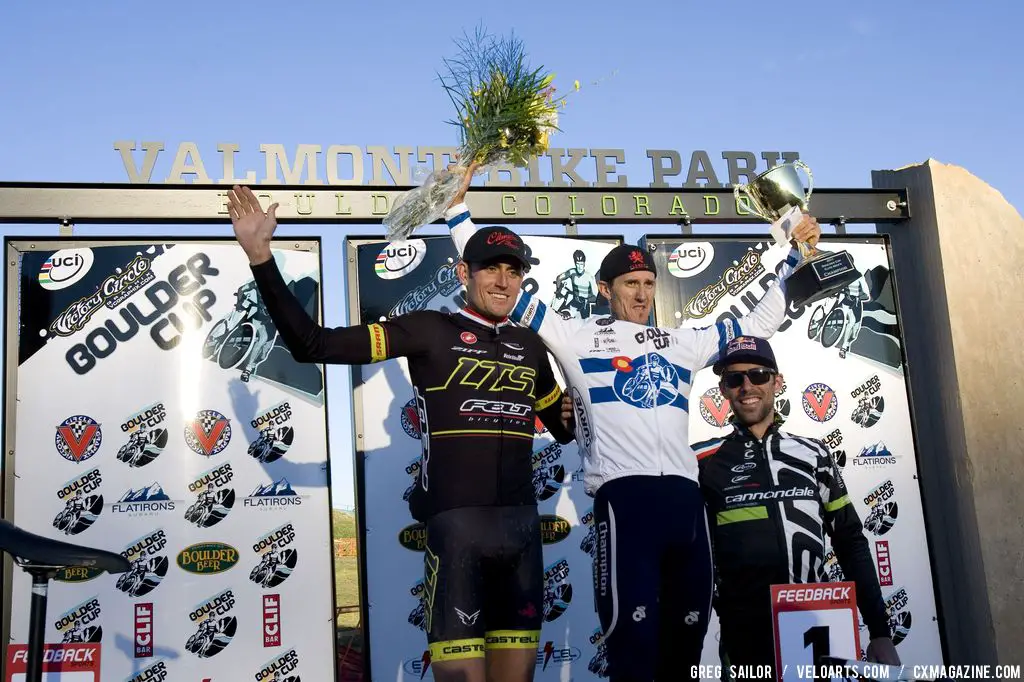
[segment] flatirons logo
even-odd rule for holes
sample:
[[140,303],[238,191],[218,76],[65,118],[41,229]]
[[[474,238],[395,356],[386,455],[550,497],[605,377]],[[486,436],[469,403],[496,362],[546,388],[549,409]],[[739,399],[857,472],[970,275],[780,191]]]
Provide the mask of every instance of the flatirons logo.
[[194,453],[207,457],[218,454],[226,448],[231,439],[232,431],[229,420],[222,414],[214,410],[200,410],[194,418],[185,424],[184,434],[187,445]]
[[168,439],[168,433],[166,428],[159,426],[166,420],[166,409],[162,403],[156,403],[144,408],[130,417],[120,425],[121,432],[128,434],[128,441],[118,450],[117,459],[133,468],[145,466],[157,458],[167,445]]
[[254,676],[255,682],[300,682],[300,677],[296,672],[299,665],[299,657],[294,648],[268,661]]
[[102,638],[102,628],[97,622],[101,615],[102,610],[97,596],[93,596],[68,610],[54,622],[54,627],[61,636],[61,643],[100,643]]
[[223,573],[236,565],[239,560],[239,553],[237,549],[221,542],[205,542],[191,545],[180,551],[176,560],[178,567],[188,572],[199,575],[206,575]]
[[728,423],[728,419],[731,412],[731,407],[729,402],[723,395],[718,387],[713,387],[707,391],[701,396],[699,409],[702,417],[710,426],[719,428],[723,427]]
[[188,485],[189,491],[197,494],[197,499],[185,512],[186,520],[199,527],[210,527],[218,523],[225,518],[232,508],[235,501],[235,492],[233,488],[227,487],[234,475],[230,463],[226,463],[204,473]]
[[304,498],[295,492],[285,477],[271,483],[258,485],[249,496],[243,500],[243,506],[264,509],[280,509],[286,507],[300,506]]
[[298,553],[294,545],[296,538],[295,528],[290,522],[260,537],[252,546],[253,551],[261,557],[260,562],[250,572],[249,579],[263,588],[271,588],[281,584],[291,575],[297,563]]
[[128,489],[111,507],[113,513],[126,513],[130,516],[154,515],[160,512],[175,510],[175,504],[164,491],[161,485],[154,481],[145,487],[137,489]]
[[57,451],[63,458],[73,462],[80,463],[94,456],[98,451],[102,442],[102,432],[101,425],[91,417],[86,415],[75,415],[67,418],[56,427],[55,444]]
[[185,648],[200,658],[209,658],[215,656],[230,644],[237,630],[237,618],[230,613],[237,602],[230,588],[202,602],[188,614],[190,621],[198,626],[198,630],[187,639]]
[[117,589],[133,598],[143,596],[151,592],[161,583],[167,572],[169,563],[167,556],[161,552],[167,547],[166,534],[161,528],[133,541],[120,554],[132,563],[130,570],[120,575],[115,585]]
[[569,574],[569,566],[566,559],[562,558],[544,568],[544,577],[543,616],[544,622],[552,622],[565,612],[572,600],[572,585],[568,582]]
[[825,423],[834,417],[838,409],[838,398],[831,387],[823,383],[811,383],[803,392],[802,400],[805,413],[812,420]]
[[571,531],[571,523],[566,519],[556,515],[549,515],[545,514],[540,516],[541,535],[543,544],[554,544],[567,538]]
[[860,454],[853,458],[852,463],[854,467],[876,468],[896,464],[896,457],[891,452],[884,442],[880,441],[872,445],[862,448]]
[[55,517],[52,523],[53,527],[68,535],[75,535],[87,529],[94,523],[104,508],[103,495],[96,493],[102,483],[102,478],[99,470],[95,468],[82,475],[69,481],[57,492],[57,498],[66,505]]
[[259,437],[248,446],[248,454],[254,459],[262,463],[271,463],[283,457],[290,447],[294,438],[294,430],[288,423],[292,415],[292,410],[288,402],[282,402],[254,419],[250,422],[250,426],[259,431]]

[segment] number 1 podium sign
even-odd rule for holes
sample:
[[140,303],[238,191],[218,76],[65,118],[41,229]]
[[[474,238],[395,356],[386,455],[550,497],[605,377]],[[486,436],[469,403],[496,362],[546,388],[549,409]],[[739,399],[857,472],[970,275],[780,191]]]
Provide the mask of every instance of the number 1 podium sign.
[[[42,668],[42,682],[100,682],[100,661],[101,645],[94,643],[48,644],[44,647],[44,662]],[[26,679],[27,661],[27,644],[11,644],[7,647],[6,682],[22,682]]]
[[783,682],[806,680],[813,677],[813,666],[818,665],[822,657],[829,656],[858,660],[860,648],[855,585],[851,582],[772,585],[772,616],[774,628],[777,679]]

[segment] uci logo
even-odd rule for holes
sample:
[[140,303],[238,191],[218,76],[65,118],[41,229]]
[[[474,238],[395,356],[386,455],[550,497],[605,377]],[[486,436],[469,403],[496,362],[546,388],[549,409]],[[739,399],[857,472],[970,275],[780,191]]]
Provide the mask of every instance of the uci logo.
[[417,239],[406,241],[399,241],[390,243],[381,251],[376,260],[374,267],[375,273],[382,279],[389,280],[399,278],[413,271],[423,261],[426,251],[426,245],[423,240]]
[[674,249],[668,258],[667,269],[674,276],[680,278],[689,278],[701,273],[710,265],[714,257],[714,248],[710,242],[698,242],[694,243],[684,242]]
[[42,265],[38,275],[38,282],[43,288],[51,291],[64,289],[74,284],[83,278],[90,270],[94,261],[94,255],[90,248],[61,250],[52,254]]

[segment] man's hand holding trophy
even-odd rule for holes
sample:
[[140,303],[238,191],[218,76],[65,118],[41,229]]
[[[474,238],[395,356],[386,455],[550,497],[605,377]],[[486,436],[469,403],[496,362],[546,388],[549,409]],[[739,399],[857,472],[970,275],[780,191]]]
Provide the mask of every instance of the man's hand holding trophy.
[[[790,242],[800,251],[801,261],[785,281],[788,298],[795,306],[800,307],[834,295],[861,277],[848,251],[829,252],[816,249],[817,238],[808,241],[808,235],[816,231],[810,226],[817,224],[815,219],[807,214],[810,198],[813,191],[813,179],[809,168],[801,160],[776,166],[760,174],[749,184],[740,183],[734,186],[734,195],[738,203],[743,203],[752,211],[772,224],[772,234],[780,245]],[[798,171],[802,169],[807,174],[808,186],[806,192]]]

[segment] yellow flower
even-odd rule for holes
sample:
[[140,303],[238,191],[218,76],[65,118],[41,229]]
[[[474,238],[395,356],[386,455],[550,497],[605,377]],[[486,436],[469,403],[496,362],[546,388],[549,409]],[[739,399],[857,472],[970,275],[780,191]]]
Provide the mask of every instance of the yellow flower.
[[579,91],[580,89],[580,82],[579,80],[575,80],[574,83],[574,87],[576,91]]

